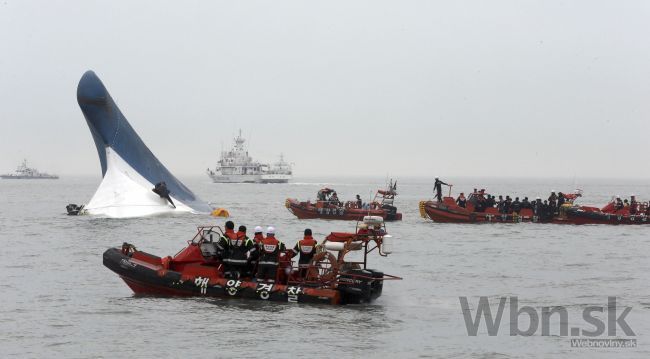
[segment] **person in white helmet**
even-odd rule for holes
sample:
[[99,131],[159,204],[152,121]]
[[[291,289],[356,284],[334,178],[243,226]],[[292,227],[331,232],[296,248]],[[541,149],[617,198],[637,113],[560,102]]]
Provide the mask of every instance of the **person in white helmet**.
[[277,275],[277,271],[280,253],[284,253],[286,249],[285,245],[275,237],[275,227],[269,226],[266,232],[266,238],[262,239],[258,245],[259,256],[258,267],[256,278],[260,281],[275,282]]

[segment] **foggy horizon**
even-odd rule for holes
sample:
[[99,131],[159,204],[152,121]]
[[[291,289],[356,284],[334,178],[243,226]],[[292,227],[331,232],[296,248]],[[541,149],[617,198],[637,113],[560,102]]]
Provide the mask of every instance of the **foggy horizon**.
[[87,69],[95,71],[132,126],[155,155],[176,177],[203,176],[207,167],[214,168],[222,150],[228,150],[240,127],[253,160],[273,163],[282,152],[288,162],[294,163],[294,177],[331,176],[413,178],[611,178],[648,179],[650,169],[636,158],[644,151],[650,111],[650,44],[646,41],[650,4],[641,1],[620,3],[599,1],[552,2],[536,1],[469,2],[436,3],[424,1],[399,2],[371,1],[308,3],[295,1],[231,3],[171,2],[141,3],[43,2],[6,0],[0,4],[0,39],[2,46],[0,89],[0,173],[12,172],[25,157],[33,168],[63,176],[102,176],[96,149],[76,99],[76,84]]

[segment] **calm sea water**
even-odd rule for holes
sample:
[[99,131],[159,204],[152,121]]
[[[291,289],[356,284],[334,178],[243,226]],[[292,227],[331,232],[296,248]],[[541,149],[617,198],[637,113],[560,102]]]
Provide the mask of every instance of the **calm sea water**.
[[[399,180],[397,205],[405,220],[387,226],[396,239],[396,252],[387,258],[371,257],[371,267],[405,278],[385,283],[383,296],[371,305],[338,307],[195,298],[191,299],[136,297],[120,279],[102,265],[102,252],[127,240],[143,250],[160,255],[175,254],[193,235],[197,224],[221,224],[224,220],[198,215],[166,216],[125,220],[65,216],[65,204],[87,202],[99,183],[99,178],[63,178],[57,181],[0,181],[0,296],[0,357],[54,357],[77,358],[100,357],[270,357],[307,356],[316,358],[341,357],[520,357],[525,356],[650,357],[650,235],[650,226],[567,226],[532,224],[495,224],[473,225],[436,224],[418,217],[418,200],[431,198],[431,183],[414,179]],[[495,306],[500,297],[518,296],[520,304],[540,309],[544,306],[564,306],[568,309],[570,326],[594,329],[582,319],[582,310],[589,306],[606,306],[608,296],[617,296],[619,305],[633,307],[626,320],[636,334],[637,349],[571,349],[568,336],[541,336],[541,328],[532,336],[510,336],[507,308],[497,336],[488,336],[483,322],[478,336],[468,336],[458,297],[466,296],[475,310],[479,296],[488,296]],[[192,178],[184,180],[200,197],[230,211],[237,226],[275,225],[279,238],[292,247],[308,226],[319,239],[331,231],[352,230],[354,222],[298,220],[284,208],[285,197],[314,198],[316,190],[325,185],[336,188],[341,199],[352,199],[358,192],[365,198],[385,181],[381,179],[299,179],[287,185],[213,184],[206,178]],[[551,190],[573,190],[573,180],[510,180],[454,178],[455,189],[469,191],[474,187],[485,187],[494,194],[545,196]],[[602,205],[614,194],[627,195],[634,192],[644,201],[650,198],[648,181],[592,181],[579,184],[586,194],[581,203]],[[553,334],[558,334],[559,323],[551,320]],[[528,321],[521,319],[520,327],[525,330]]]

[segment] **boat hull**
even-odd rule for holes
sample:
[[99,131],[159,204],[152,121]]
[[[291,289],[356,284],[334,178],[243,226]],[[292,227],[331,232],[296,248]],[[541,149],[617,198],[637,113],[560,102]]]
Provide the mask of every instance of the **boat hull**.
[[118,275],[131,289],[137,295],[174,296],[192,296],[249,299],[265,301],[297,303],[314,303],[338,305],[342,304],[370,302],[380,296],[382,289],[383,282],[379,280],[370,281],[361,285],[368,290],[359,290],[357,284],[347,286],[329,287],[318,287],[302,285],[291,285],[257,282],[242,279],[240,280],[224,278],[217,267],[204,265],[187,266],[180,272],[167,269],[163,266],[161,258],[142,252],[137,252],[137,259],[135,254],[128,255],[123,253],[119,248],[110,248],[103,253],[103,264]]
[[4,175],[0,175],[0,178],[5,179],[51,179],[49,180],[59,179],[59,177],[57,176],[22,176]]
[[522,211],[518,214],[500,214],[496,211],[478,212],[471,212],[462,207],[450,205],[443,202],[431,201],[421,201],[419,205],[420,213],[421,217],[435,221],[433,222],[446,223],[508,223],[531,222],[548,223],[553,221],[543,219],[536,216],[529,210]]
[[598,211],[591,211],[578,208],[573,208],[566,211],[565,214],[567,220],[574,224],[597,224],[620,225],[639,225],[650,224],[650,221],[647,215],[643,214],[634,215],[627,213],[623,214],[611,213],[606,213]]
[[607,224],[611,225],[628,224],[650,224],[650,221],[646,215],[639,215],[635,216],[627,215],[608,214],[603,212],[585,211],[579,207],[566,209],[561,211],[561,215],[550,218],[541,218],[537,216],[529,209],[520,211],[519,214],[512,213],[508,214],[499,214],[495,208],[490,208],[485,212],[471,212],[448,201],[443,202],[431,201],[421,201],[419,205],[421,217],[441,223],[518,223],[522,222],[564,224],[574,224],[578,225],[587,224]]
[[377,216],[381,217],[386,221],[395,221],[402,220],[402,214],[386,209],[376,209],[368,210],[353,208],[317,208],[315,205],[308,202],[300,202],[294,199],[287,199],[284,206],[293,214],[300,219],[317,219],[338,220],[361,221],[366,216]]

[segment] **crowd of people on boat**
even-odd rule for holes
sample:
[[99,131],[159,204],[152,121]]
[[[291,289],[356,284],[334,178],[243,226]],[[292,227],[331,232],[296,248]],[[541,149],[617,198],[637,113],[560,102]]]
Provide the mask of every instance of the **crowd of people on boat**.
[[326,203],[337,207],[341,207],[363,209],[374,209],[378,207],[377,203],[364,203],[359,194],[357,194],[355,200],[344,203],[340,201],[338,197],[337,192],[333,190],[328,188],[324,188],[317,192],[317,201]]
[[[459,207],[466,208],[471,203],[474,212],[485,212],[487,208],[496,208],[499,214],[519,214],[522,209],[530,209],[537,217],[549,219],[559,214],[564,204],[572,204],[576,198],[581,196],[580,190],[573,193],[564,193],[553,190],[548,198],[543,200],[539,197],[532,201],[525,197],[522,199],[516,196],[514,200],[508,195],[499,195],[498,198],[493,195],[486,193],[485,189],[478,190],[475,187],[473,191],[467,198],[463,192],[454,200]],[[650,204],[638,202],[635,195],[631,195],[630,199],[622,199],[617,195],[613,203],[613,210],[618,211],[626,208],[631,215],[643,213],[650,216]],[[442,190],[442,185],[451,186],[435,177],[434,190],[435,197],[440,203],[443,197]]]
[[308,228],[304,230],[304,237],[296,243],[293,249],[287,250],[286,245],[275,236],[275,227],[269,226],[265,233],[260,225],[255,227],[252,239],[248,237],[246,226],[239,226],[238,231],[234,230],[235,226],[232,221],[226,221],[225,226],[225,231],[216,244],[219,257],[225,266],[224,271],[228,278],[253,277],[260,281],[271,282],[275,281],[279,264],[281,259],[289,259],[299,255],[299,274],[303,279],[306,275],[308,266],[317,250],[317,243],[312,236],[312,231]]
[[462,192],[457,198],[456,203],[461,207],[466,208],[468,203],[471,203],[475,212],[485,212],[487,208],[496,208],[499,214],[520,214],[521,210],[525,209],[529,209],[537,216],[541,218],[551,218],[559,213],[562,206],[566,203],[572,203],[579,194],[565,194],[561,192],[552,191],[548,199],[543,200],[539,197],[532,201],[527,197],[521,198],[515,196],[514,200],[508,195],[504,196],[500,195],[497,197],[486,193],[484,189],[478,190],[475,188],[468,200]]

